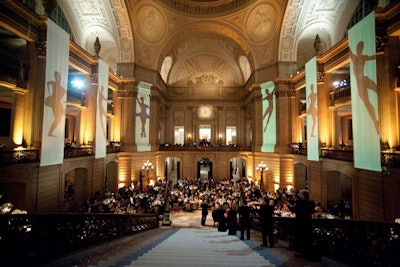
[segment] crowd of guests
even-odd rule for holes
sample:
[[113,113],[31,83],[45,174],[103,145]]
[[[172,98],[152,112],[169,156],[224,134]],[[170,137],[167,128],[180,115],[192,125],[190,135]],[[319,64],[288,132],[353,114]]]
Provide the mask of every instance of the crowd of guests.
[[116,194],[107,193],[104,199],[100,199],[100,192],[95,197],[84,204],[86,212],[143,213],[154,213],[162,216],[165,210],[172,212],[180,211],[191,212],[200,208],[202,213],[200,224],[204,226],[210,209],[212,212],[212,218],[219,231],[226,232],[230,235],[236,235],[240,230],[240,239],[250,239],[250,230],[252,226],[252,216],[258,216],[262,238],[262,246],[273,248],[275,246],[274,229],[274,216],[288,216],[295,217],[295,247],[297,251],[296,256],[310,258],[312,254],[313,243],[312,238],[312,218],[319,216],[323,210],[316,202],[311,200],[308,191],[304,189],[299,191],[284,189],[273,192],[262,189],[245,179],[234,181],[226,179],[216,181],[212,179],[199,179],[193,180],[185,178],[177,181],[174,185],[162,180],[158,180],[155,185],[139,188],[134,184],[120,188]]
[[[292,207],[299,197],[299,191],[293,188],[290,189],[286,188],[279,189],[273,192],[267,190],[261,189],[249,180],[244,178],[238,181],[233,181],[229,179],[215,180],[211,178],[205,178],[193,179],[184,178],[176,180],[176,183],[172,184],[160,179],[156,181],[154,185],[146,186],[142,188],[137,184],[133,183],[129,186],[120,187],[116,193],[107,191],[103,196],[98,191],[93,198],[89,199],[83,203],[83,212],[103,213],[128,213],[132,214],[143,213],[153,213],[162,215],[165,209],[173,213],[179,211],[191,212],[202,208],[202,204],[206,204],[208,208],[214,211],[220,209],[226,212],[230,208],[238,210],[245,202],[250,208],[252,212],[259,209],[263,201],[269,202],[269,199],[273,199],[274,203],[273,216],[291,217],[295,217]],[[340,203],[335,210],[329,211],[323,208],[316,201],[315,208],[314,217],[325,217],[332,218],[341,217],[349,213],[350,207]]]

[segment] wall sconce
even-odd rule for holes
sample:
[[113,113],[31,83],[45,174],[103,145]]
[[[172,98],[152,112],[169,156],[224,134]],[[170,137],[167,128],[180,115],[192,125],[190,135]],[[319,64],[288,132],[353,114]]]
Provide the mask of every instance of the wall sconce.
[[265,170],[267,172],[269,169],[267,165],[262,161],[263,162],[259,163],[256,169],[256,170],[261,172],[260,179],[260,189],[264,188],[263,187],[263,174]]
[[150,184],[149,174],[149,170],[153,170],[154,168],[153,164],[148,160],[143,164],[142,169],[143,170],[147,171],[146,172],[148,185],[149,184]]

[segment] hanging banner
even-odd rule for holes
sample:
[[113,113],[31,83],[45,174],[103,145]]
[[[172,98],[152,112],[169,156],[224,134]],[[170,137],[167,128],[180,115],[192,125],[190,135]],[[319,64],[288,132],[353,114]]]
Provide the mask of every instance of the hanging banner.
[[317,77],[317,64],[316,57],[314,57],[305,64],[306,75],[306,102],[307,120],[306,118],[307,126],[307,160],[319,161],[319,155],[320,157],[319,148],[319,142],[318,119],[318,110]]
[[375,171],[381,171],[381,157],[380,148],[379,125],[376,65],[375,27],[375,13],[372,12],[362,20],[349,30],[348,43],[349,41],[350,67],[350,75],[352,103],[353,144],[354,150],[354,164],[356,168],[365,169]]
[[150,100],[151,86],[153,85],[141,81],[138,85],[138,92],[136,101],[136,129],[135,138],[138,152],[146,151],[150,151],[149,135],[150,123]]
[[63,163],[64,153],[65,120],[66,110],[67,91],[68,79],[69,45],[70,35],[48,18],[47,32],[46,69],[43,118],[42,135],[41,156],[40,165],[45,166]]
[[261,152],[273,152],[276,144],[276,112],[275,105],[276,99],[274,90],[275,86],[273,82],[268,82],[260,85],[262,98],[263,125],[263,143],[261,148]]
[[99,59],[98,70],[98,91],[97,95],[96,126],[96,141],[95,158],[104,158],[106,155],[107,125],[107,117],[108,81],[109,78],[108,73],[109,68],[107,64],[103,60]]

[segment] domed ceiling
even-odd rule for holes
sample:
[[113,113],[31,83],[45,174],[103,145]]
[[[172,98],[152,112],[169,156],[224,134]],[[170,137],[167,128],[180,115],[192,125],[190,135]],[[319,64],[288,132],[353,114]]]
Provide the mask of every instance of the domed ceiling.
[[323,49],[328,49],[344,37],[347,25],[359,1],[337,0],[306,0],[302,1],[284,0],[124,0],[99,1],[70,0],[58,1],[69,22],[76,42],[92,54],[94,40],[98,36],[102,46],[100,55],[115,71],[117,63],[132,62],[144,68],[158,71],[168,86],[183,86],[201,81],[224,86],[244,86],[251,75],[257,83],[279,76],[284,76],[292,74],[277,69],[278,62],[298,63],[300,67],[315,54],[313,43],[317,32],[320,36]]

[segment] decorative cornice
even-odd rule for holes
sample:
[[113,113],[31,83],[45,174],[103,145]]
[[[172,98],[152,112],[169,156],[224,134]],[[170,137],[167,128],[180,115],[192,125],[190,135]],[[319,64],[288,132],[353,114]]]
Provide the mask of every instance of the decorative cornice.
[[324,71],[317,71],[317,83],[323,83],[324,81],[325,74]]
[[291,88],[286,88],[288,89],[280,89],[275,91],[275,94],[277,98],[280,97],[295,97],[296,93],[296,91],[295,90]]
[[122,82],[118,84],[117,95],[117,96],[122,98],[127,97],[125,98],[132,97],[136,97],[137,95],[137,84],[139,84],[135,81],[127,80],[129,81],[122,81]]
[[157,1],[170,8],[181,12],[196,15],[216,15],[231,12],[240,8],[242,8],[256,2],[256,0],[236,0],[214,1],[199,1],[191,0],[193,1],[181,0],[157,0]]

